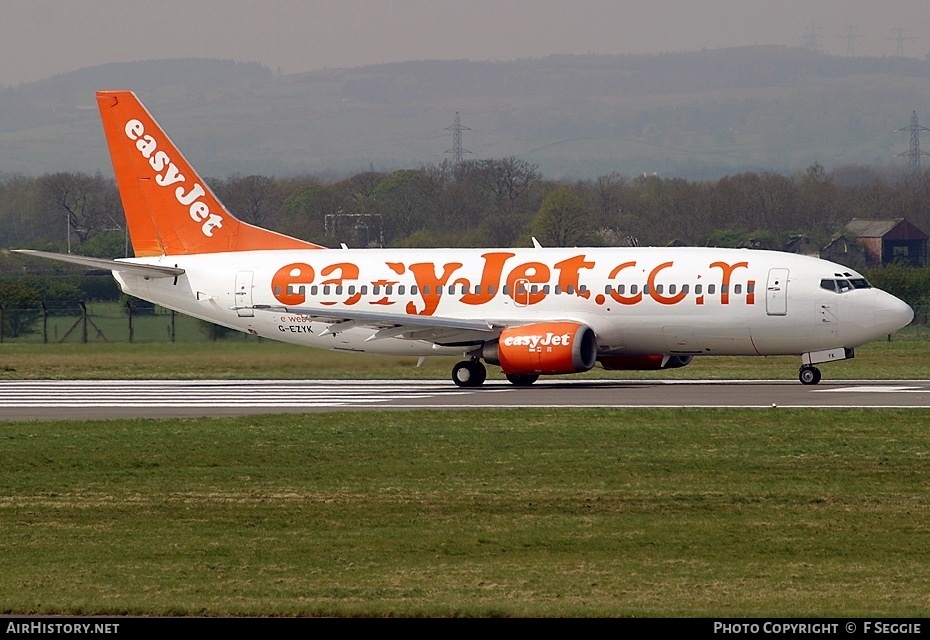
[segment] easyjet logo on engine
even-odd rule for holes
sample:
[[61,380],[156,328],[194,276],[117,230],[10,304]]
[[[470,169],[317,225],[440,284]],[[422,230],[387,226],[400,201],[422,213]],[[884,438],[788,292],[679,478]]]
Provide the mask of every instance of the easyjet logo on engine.
[[560,335],[548,331],[544,336],[539,334],[521,335],[509,335],[502,340],[504,346],[510,347],[525,346],[534,351],[542,347],[559,346],[570,346],[572,337],[569,333],[564,333]]
[[148,162],[149,166],[156,172],[155,181],[159,186],[167,188],[178,185],[174,190],[174,196],[178,203],[188,209],[188,213],[192,221],[201,224],[201,232],[208,237],[212,237],[214,230],[223,226],[223,219],[221,215],[210,211],[209,205],[202,199],[206,194],[204,187],[196,182],[188,187],[187,180],[166,152],[158,149],[158,142],[150,135],[145,133],[145,128],[142,122],[136,119],[130,119],[124,127],[125,136],[135,143],[135,147]]

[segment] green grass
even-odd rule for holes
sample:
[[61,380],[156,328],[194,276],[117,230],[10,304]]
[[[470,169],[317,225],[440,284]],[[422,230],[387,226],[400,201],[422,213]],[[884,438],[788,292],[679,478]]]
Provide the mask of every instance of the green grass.
[[[923,410],[778,410],[531,410],[340,413],[197,420],[0,423],[0,559],[0,614],[432,616],[926,616],[930,610],[930,496],[930,412]],[[340,354],[263,341],[241,340],[211,343],[0,345],[0,378],[446,378],[454,358],[431,358],[418,370],[412,358]],[[823,366],[825,378],[929,378],[930,342],[906,335],[860,348],[854,360]],[[620,372],[620,378],[794,378],[798,358],[706,358],[672,372]],[[618,375],[597,370],[585,376]]]
[[[132,316],[132,341],[138,343],[170,343],[173,330],[175,342],[202,342],[210,339],[208,324],[192,317],[181,314],[174,314],[160,307],[155,307],[156,312],[145,313],[138,311]],[[4,342],[14,344],[70,343],[82,343],[84,330],[79,310],[76,315],[48,315],[44,323],[39,310],[31,310],[31,317],[37,318],[30,326],[30,332],[15,336],[4,336]],[[94,343],[130,343],[130,321],[124,304],[112,302],[87,303],[87,341]],[[228,340],[246,340],[249,336],[228,330]]]
[[0,558],[0,612],[33,614],[432,616],[926,616],[930,611],[930,411],[715,410],[545,410],[345,413],[224,419],[0,424]]
[[[240,339],[211,342],[120,344],[99,343],[77,344],[0,344],[0,379],[115,379],[138,378],[177,379],[217,378],[328,379],[364,378],[407,379],[448,379],[453,364],[460,358],[430,357],[420,369],[416,367],[416,358],[341,353],[301,347],[264,340]],[[857,348],[855,359],[821,365],[824,379],[930,379],[930,341],[905,334],[889,342],[876,342]],[[795,379],[801,358],[789,357],[697,357],[691,365],[680,369],[642,372],[606,372],[599,368],[572,378],[600,377],[654,379]],[[501,377],[496,367],[489,367],[490,378]]]

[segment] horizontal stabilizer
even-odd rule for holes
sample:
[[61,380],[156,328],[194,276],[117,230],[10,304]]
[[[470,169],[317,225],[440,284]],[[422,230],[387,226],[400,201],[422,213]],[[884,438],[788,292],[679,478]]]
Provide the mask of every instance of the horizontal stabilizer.
[[63,254],[34,250],[23,249],[19,250],[12,250],[12,252],[70,263],[92,268],[129,273],[144,277],[155,278],[176,277],[185,273],[183,268],[150,265],[102,258],[88,257],[70,254]]

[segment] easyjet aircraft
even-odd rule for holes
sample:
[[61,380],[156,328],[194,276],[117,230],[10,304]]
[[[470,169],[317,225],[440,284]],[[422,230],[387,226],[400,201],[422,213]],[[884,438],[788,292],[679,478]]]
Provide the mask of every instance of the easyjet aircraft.
[[822,377],[815,364],[853,357],[853,348],[906,326],[914,315],[909,305],[870,285],[864,277],[844,266],[806,256],[758,250],[707,248],[553,248],[475,249],[329,249],[240,222],[222,205],[131,91],[103,91],[97,100],[136,257],[114,261],[33,251],[23,252],[112,271],[123,292],[207,321],[271,339],[325,349],[410,356],[459,355],[464,359],[452,368],[452,379],[458,386],[481,386],[487,374],[483,362],[500,367],[514,385],[529,385],[541,375],[583,372],[599,363],[606,369],[661,369],[685,366],[697,355],[801,355],[800,382],[813,385]]

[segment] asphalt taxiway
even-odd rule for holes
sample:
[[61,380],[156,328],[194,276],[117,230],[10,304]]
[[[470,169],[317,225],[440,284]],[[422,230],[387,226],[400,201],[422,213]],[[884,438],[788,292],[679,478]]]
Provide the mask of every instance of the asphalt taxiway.
[[623,408],[634,407],[817,407],[930,408],[930,380],[833,380],[806,387],[795,380],[773,381],[743,380],[636,381],[630,380],[543,380],[530,387],[516,387],[504,381],[490,381],[478,389],[462,389],[445,380],[198,380],[0,381],[0,420],[43,420],[192,417],[282,413],[304,413],[341,410],[406,409],[576,408],[581,407]]

